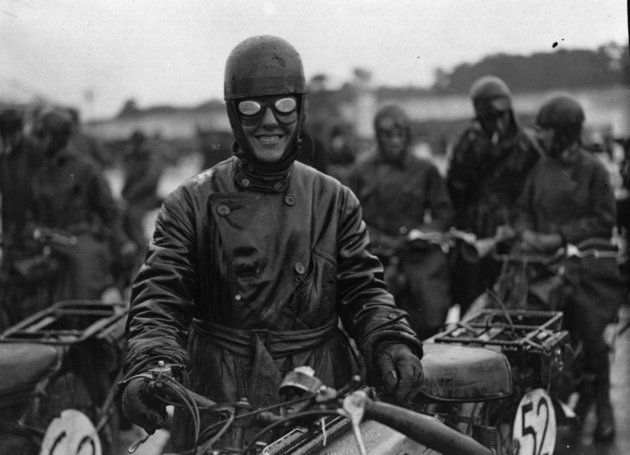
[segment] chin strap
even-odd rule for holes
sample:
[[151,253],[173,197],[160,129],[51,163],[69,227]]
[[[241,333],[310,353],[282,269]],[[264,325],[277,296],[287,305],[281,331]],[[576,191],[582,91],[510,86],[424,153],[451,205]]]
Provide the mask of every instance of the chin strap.
[[[290,177],[292,173],[295,157],[288,162],[288,167],[272,166],[261,166],[261,162],[249,160],[244,154],[234,154],[239,158],[234,177],[237,185],[244,189],[268,193],[280,193],[285,191],[288,186]],[[265,164],[278,164],[277,163],[262,163]],[[298,149],[297,145],[294,149]]]

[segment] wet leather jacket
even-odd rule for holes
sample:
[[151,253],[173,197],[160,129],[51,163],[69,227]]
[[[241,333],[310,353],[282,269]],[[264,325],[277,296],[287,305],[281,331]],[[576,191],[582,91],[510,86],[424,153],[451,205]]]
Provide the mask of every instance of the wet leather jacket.
[[376,346],[382,342],[400,341],[409,345],[420,357],[423,353],[420,343],[384,286],[381,263],[368,252],[368,235],[358,200],[351,191],[336,180],[298,162],[294,163],[287,174],[275,178],[252,181],[239,158],[232,157],[186,182],[166,198],[158,216],[156,227],[146,260],[135,281],[127,331],[129,339],[125,367],[126,377],[147,369],[159,359],[187,365],[192,388],[217,401],[232,401],[247,396],[254,405],[272,402],[281,377],[295,366],[311,365],[322,382],[332,386],[343,385],[359,369],[346,335],[338,326],[339,319],[346,333],[354,339],[368,367],[373,365]]

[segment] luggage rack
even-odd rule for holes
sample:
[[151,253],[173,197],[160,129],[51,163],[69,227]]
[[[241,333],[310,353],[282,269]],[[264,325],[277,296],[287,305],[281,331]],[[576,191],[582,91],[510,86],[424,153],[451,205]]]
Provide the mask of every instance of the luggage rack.
[[469,319],[449,325],[445,330],[435,335],[433,341],[437,343],[453,343],[482,346],[504,351],[524,351],[536,353],[550,353],[555,347],[568,342],[569,336],[568,332],[562,329],[562,320],[563,316],[561,312],[523,310],[484,309]]
[[60,301],[47,308],[36,313],[15,325],[10,327],[0,334],[0,343],[10,343],[19,342],[69,345],[81,342],[89,338],[108,339],[117,339],[124,329],[124,319],[127,313],[127,305],[123,303],[105,303],[101,301],[79,300]]

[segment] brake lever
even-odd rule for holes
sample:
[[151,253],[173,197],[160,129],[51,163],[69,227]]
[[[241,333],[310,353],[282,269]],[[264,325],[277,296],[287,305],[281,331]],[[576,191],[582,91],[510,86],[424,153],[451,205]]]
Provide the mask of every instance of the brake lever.
[[128,451],[129,454],[135,453],[139,446],[147,441],[151,435],[147,433],[144,437],[134,442],[129,446]]
[[365,411],[365,402],[366,394],[362,391],[356,391],[345,397],[343,401],[343,405],[342,409],[338,410],[339,413],[350,419],[352,426],[353,432],[359,448],[360,455],[367,455],[367,451],[364,443],[360,429],[360,424],[363,419]]

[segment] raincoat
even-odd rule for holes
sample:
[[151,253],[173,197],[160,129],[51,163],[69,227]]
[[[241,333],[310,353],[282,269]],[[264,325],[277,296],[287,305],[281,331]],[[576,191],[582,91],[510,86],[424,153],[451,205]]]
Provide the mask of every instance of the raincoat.
[[[412,326],[422,339],[432,335],[441,327],[451,304],[449,271],[446,254],[436,245],[415,245],[405,242],[406,235],[414,228],[424,232],[439,232],[447,230],[451,225],[453,217],[452,207],[444,180],[433,163],[407,153],[402,162],[385,160],[379,153],[375,153],[364,161],[360,162],[352,171],[349,182],[361,202],[374,253],[394,254],[399,261],[396,267],[405,280],[404,288],[394,292],[398,305],[409,312]],[[391,284],[393,290],[397,285]]]
[[98,299],[105,288],[110,285],[110,270],[114,255],[119,249],[125,239],[121,226],[119,209],[113,197],[108,183],[93,161],[81,158],[67,148],[52,157],[46,157],[42,165],[33,177],[33,220],[36,226],[53,230],[76,238],[76,245],[62,245],[52,244],[53,251],[66,262],[70,289],[60,298],[73,299]]
[[[473,233],[479,238],[489,238],[495,235],[497,227],[507,224],[513,219],[517,200],[522,190],[529,172],[541,154],[538,145],[528,132],[518,124],[513,116],[510,134],[493,143],[492,139],[483,129],[479,120],[474,119],[455,144],[447,175],[447,185],[454,207],[456,228]],[[481,293],[493,286],[500,272],[500,265],[489,256],[472,265],[462,258],[454,254],[453,282],[459,283],[454,289],[454,300],[466,309]]]
[[[607,170],[596,157],[581,148],[570,162],[561,162],[557,159],[544,157],[533,169],[518,204],[520,212],[520,228],[527,228],[544,234],[559,233],[565,242],[589,251],[595,245],[609,244],[616,218],[614,193]],[[623,284],[616,258],[604,255],[600,257],[588,255],[584,257],[569,257],[565,264],[564,276],[568,282],[564,312],[569,330],[573,337],[584,341],[586,368],[594,377],[595,383],[608,387],[610,374],[608,348],[603,336],[606,325],[616,321],[619,308],[623,300]],[[585,242],[590,241],[591,247]]]
[[[128,323],[128,350],[124,367],[126,377],[147,370],[159,360],[186,365],[191,389],[219,402],[234,402],[244,397],[255,407],[276,402],[281,378],[295,366],[310,365],[325,384],[335,387],[345,384],[360,367],[347,335],[352,336],[369,369],[374,362],[375,346],[381,342],[398,340],[409,345],[421,357],[421,345],[384,286],[381,262],[368,252],[368,236],[357,197],[336,180],[298,162],[290,167],[288,173],[256,179],[246,172],[240,159],[231,157],[186,182],[166,198],[160,210],[146,260],[135,281]],[[190,448],[190,420],[182,413],[176,413],[172,428],[172,443],[175,449]],[[238,444],[243,441],[231,440],[226,445]],[[227,438],[236,438],[234,430]]]

